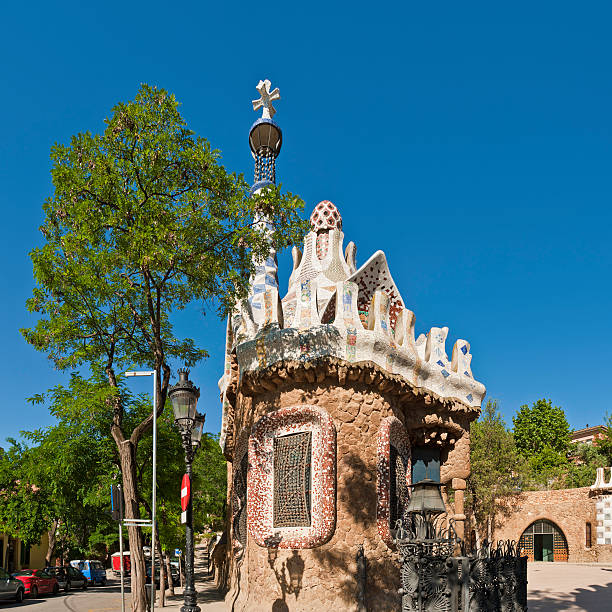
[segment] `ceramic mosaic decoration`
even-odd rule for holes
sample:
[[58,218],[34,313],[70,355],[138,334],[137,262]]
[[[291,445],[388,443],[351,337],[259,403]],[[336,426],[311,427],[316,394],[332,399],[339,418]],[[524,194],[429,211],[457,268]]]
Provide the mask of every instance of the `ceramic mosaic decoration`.
[[[441,486],[454,489],[451,513],[461,538],[464,533],[464,493],[469,472],[469,426],[477,416],[486,388],[472,376],[470,343],[459,338],[447,352],[448,327],[437,325],[415,339],[415,314],[408,309],[393,279],[384,251],[377,251],[358,267],[354,242],[344,247],[343,219],[337,207],[327,199],[315,205],[302,248],[292,248],[293,264],[285,296],[280,291],[276,253],[272,250],[263,261],[254,261],[249,295],[235,309],[227,323],[224,372],[219,382],[223,410],[220,443],[228,464],[228,510],[218,575],[231,609],[261,612],[278,609],[306,612],[355,609],[388,612],[400,609],[399,578],[393,535],[410,499],[410,486],[426,455],[433,458]],[[254,194],[276,182],[275,161],[282,144],[281,130],[273,120],[273,101],[281,97],[267,80],[257,84],[261,98],[252,104],[264,112],[252,125],[248,140],[255,160]],[[274,230],[263,215],[256,220],[262,233]]]
[[[286,408],[270,414],[259,420],[253,428],[249,443],[249,462],[250,468],[247,489],[247,508],[249,534],[259,546],[275,545],[281,548],[311,548],[324,543],[332,536],[335,524],[335,496],[336,432],[331,416],[323,409],[316,406],[300,405],[293,408]],[[312,492],[311,525],[302,527],[275,527],[273,507],[273,442],[275,438],[309,431],[312,435]]]
[[[241,305],[228,328],[227,347],[228,354],[235,350],[241,374],[284,360],[301,360],[316,359],[324,355],[341,358],[352,362],[371,361],[393,373],[403,376],[414,386],[434,393],[443,398],[453,398],[472,408],[480,407],[486,388],[472,377],[470,345],[466,340],[459,339],[454,343],[451,361],[446,352],[447,327],[435,327],[414,341],[414,314],[406,308],[392,277],[383,252],[379,251],[357,270],[354,269],[354,246],[351,242],[344,256],[342,220],[336,207],[326,200],[316,207],[311,218],[311,230],[304,239],[304,252],[294,252],[294,266],[286,296],[279,300],[275,255],[259,267],[250,298]],[[226,375],[219,381],[222,395],[230,379]],[[322,236],[326,236],[324,246],[316,247]],[[225,430],[228,416],[224,410],[223,421]]]

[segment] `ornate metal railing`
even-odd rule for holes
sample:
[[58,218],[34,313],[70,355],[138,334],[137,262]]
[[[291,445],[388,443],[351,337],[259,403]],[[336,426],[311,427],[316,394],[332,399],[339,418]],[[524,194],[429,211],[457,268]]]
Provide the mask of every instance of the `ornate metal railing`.
[[473,554],[466,554],[463,543],[456,533],[452,519],[446,522],[445,517],[428,517],[418,514],[398,521],[395,540],[401,558],[401,578],[402,612],[525,612],[527,608],[527,558],[520,555],[515,543],[510,541],[500,542],[494,547],[486,543]]

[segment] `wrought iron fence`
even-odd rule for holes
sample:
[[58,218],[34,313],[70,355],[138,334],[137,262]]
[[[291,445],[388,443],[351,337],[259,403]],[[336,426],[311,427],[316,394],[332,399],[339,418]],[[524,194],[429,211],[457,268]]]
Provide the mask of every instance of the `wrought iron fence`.
[[527,608],[527,558],[520,555],[515,543],[510,541],[500,542],[494,547],[486,543],[477,552],[467,555],[461,539],[457,537],[452,521],[445,521],[443,517],[429,517],[417,514],[406,517],[405,522],[398,521],[395,541],[400,554],[401,564],[401,578],[402,612],[525,612]]

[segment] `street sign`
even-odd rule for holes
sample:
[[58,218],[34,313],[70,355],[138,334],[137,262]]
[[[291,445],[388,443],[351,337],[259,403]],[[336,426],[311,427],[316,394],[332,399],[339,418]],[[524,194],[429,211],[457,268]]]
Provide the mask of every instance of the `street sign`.
[[111,485],[111,515],[113,520],[120,520],[123,518],[121,492],[121,488],[116,485]]
[[190,497],[190,479],[188,473],[183,476],[181,487],[181,508],[183,512],[187,510],[188,505]]
[[174,556],[176,557],[180,557],[182,553],[181,549],[176,548],[174,552]]

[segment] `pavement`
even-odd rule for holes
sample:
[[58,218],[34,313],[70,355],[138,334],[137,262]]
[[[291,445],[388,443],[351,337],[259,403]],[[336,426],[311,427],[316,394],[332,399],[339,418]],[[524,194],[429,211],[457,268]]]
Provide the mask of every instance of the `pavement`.
[[528,564],[528,612],[612,612],[612,565],[534,562]]
[[[528,563],[528,612],[612,612],[612,565],[557,563],[536,563]],[[91,587],[85,591],[74,591],[56,596],[41,596],[35,600],[27,599],[21,604],[0,602],[0,612],[6,609],[28,607],[31,612],[119,612],[121,608],[120,587],[117,580],[110,580],[108,587]],[[226,612],[227,608],[208,573],[206,547],[203,543],[196,546],[195,576],[198,595],[198,604],[203,612]],[[167,596],[165,610],[179,610],[184,602],[181,588],[176,588],[174,597]],[[130,595],[126,592],[126,611],[130,610]],[[157,605],[156,610],[163,610]]]
[[[226,612],[227,608],[224,602],[223,596],[219,594],[215,586],[215,582],[210,577],[208,571],[208,563],[207,548],[208,540],[204,540],[195,546],[195,552],[194,573],[198,598],[198,605],[203,612]],[[166,605],[164,609],[179,609],[184,604],[184,600],[182,596],[182,588],[179,587],[175,589],[175,596],[172,597],[166,596]]]
[[[72,591],[68,593],[60,592],[57,596],[47,595],[41,595],[36,599],[27,598],[20,605],[13,602],[0,602],[0,612],[7,610],[27,608],[28,612],[121,612],[121,602],[120,583],[109,570],[109,579],[107,587],[91,586],[85,591]],[[208,574],[208,566],[206,540],[202,544],[196,545],[196,550],[194,571],[198,596],[198,604],[203,612],[226,612],[227,608],[223,602],[223,598],[216,590],[215,583]],[[175,596],[169,596],[167,591],[165,608],[155,605],[155,611],[161,610],[178,611],[184,604],[181,587],[175,587]],[[125,596],[125,611],[130,612],[129,579]]]

